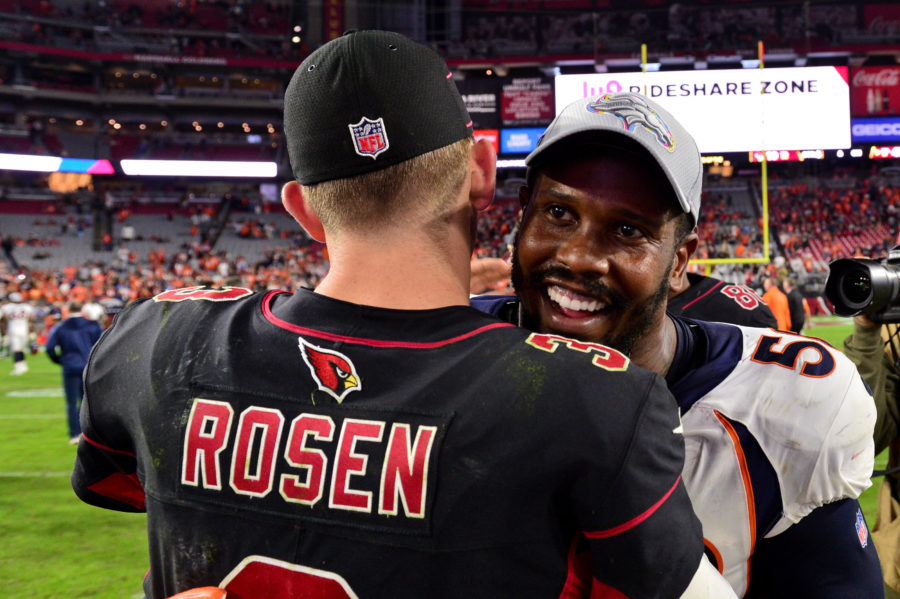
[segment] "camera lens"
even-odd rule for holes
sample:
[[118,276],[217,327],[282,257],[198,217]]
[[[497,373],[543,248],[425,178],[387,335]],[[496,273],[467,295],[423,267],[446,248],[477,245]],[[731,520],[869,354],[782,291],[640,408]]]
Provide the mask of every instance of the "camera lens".
[[843,295],[850,304],[857,305],[865,304],[872,294],[872,283],[870,275],[867,270],[855,269],[846,273],[841,282],[841,291]]

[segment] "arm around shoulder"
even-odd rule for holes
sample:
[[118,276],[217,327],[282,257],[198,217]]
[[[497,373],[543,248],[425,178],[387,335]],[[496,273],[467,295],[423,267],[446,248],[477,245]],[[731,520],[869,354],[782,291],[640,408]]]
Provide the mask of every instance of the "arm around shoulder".
[[[681,475],[684,463],[684,447],[677,407],[662,378],[654,375],[645,382],[643,398],[634,385],[641,379],[636,377],[626,380],[634,409],[620,412],[629,420],[607,422],[606,427],[622,427],[627,436],[624,453],[605,457],[619,462],[610,465],[615,473],[611,488],[593,489],[595,497],[616,497],[615,501],[597,503],[593,512],[585,510],[580,514],[583,533],[590,541],[595,586],[610,587],[630,597],[675,598],[688,586],[696,572],[698,562],[703,555],[702,528],[694,512]],[[610,401],[624,398],[606,398]]]

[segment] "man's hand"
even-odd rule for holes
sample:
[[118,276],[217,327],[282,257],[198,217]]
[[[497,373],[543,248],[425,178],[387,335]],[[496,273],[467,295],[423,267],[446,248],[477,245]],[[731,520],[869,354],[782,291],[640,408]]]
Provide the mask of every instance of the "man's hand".
[[861,328],[868,329],[877,327],[879,325],[871,320],[869,317],[864,314],[860,314],[853,317],[854,324]]
[[208,586],[206,587],[198,587],[181,592],[168,598],[170,599],[226,599],[227,592],[221,588]]

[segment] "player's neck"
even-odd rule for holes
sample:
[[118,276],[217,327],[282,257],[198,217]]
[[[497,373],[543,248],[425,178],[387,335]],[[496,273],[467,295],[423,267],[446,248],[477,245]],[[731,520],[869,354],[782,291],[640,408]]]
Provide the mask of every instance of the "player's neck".
[[377,244],[368,239],[342,238],[340,243],[329,244],[330,269],[326,277],[316,289],[317,293],[352,303],[386,308],[415,310],[437,308],[454,305],[468,305],[469,277],[469,245],[460,239],[450,243],[450,247],[439,247],[424,235],[400,240],[380,239]]
[[673,361],[677,345],[677,330],[672,320],[663,312],[661,316],[662,322],[657,326],[652,327],[640,341],[631,353],[630,357],[633,363],[664,376],[666,375]]

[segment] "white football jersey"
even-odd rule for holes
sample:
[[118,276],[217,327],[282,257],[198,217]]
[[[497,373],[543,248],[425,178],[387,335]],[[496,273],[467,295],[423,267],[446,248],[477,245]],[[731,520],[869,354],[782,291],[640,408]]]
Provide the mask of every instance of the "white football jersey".
[[758,538],[778,536],[820,506],[845,498],[855,498],[869,486],[874,463],[873,431],[876,415],[875,404],[852,362],[824,341],[774,330],[683,320],[705,332],[706,356],[700,365],[679,374],[669,385],[680,406],[686,446],[684,479],[696,512],[702,523],[706,544],[739,597],[745,595],[750,579],[750,559]]
[[11,336],[27,336],[29,333],[29,324],[33,317],[34,313],[34,307],[28,303],[22,302],[4,304],[0,309],[7,324],[6,327],[7,334]]

